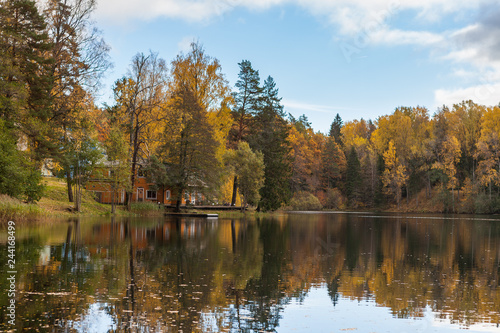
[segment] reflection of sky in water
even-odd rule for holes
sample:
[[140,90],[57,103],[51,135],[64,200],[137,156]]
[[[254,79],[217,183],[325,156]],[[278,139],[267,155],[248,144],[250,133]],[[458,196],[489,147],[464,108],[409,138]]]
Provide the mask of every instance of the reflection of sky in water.
[[416,333],[438,332],[443,333],[460,331],[469,333],[480,332],[500,332],[500,328],[496,328],[496,324],[481,324],[471,325],[466,331],[458,325],[450,324],[448,320],[444,321],[437,319],[429,306],[425,309],[423,318],[411,319],[404,319],[394,318],[389,308],[379,306],[372,300],[357,301],[339,297],[337,305],[334,307],[328,293],[326,286],[316,288],[312,288],[302,303],[294,300],[284,308],[277,333],[290,332],[355,332],[378,333],[383,332]]
[[116,326],[112,317],[106,312],[105,308],[107,304],[94,303],[89,305],[89,309],[87,310],[85,314],[80,321],[74,321],[69,325],[78,332],[87,333],[105,333],[111,330],[115,330]]
[[[56,326],[68,332],[149,332],[153,331],[216,332],[283,332],[404,332],[408,333],[425,332],[500,332],[495,323],[500,319],[500,224],[494,215],[474,220],[469,217],[392,215],[380,217],[373,213],[361,214],[294,214],[278,220],[244,221],[238,219],[213,221],[185,220],[147,220],[145,224],[107,222],[105,218],[95,223],[73,223],[37,229],[38,238],[19,238],[18,251],[20,297],[17,304],[20,314],[17,331],[27,331]],[[4,293],[3,304],[0,296],[0,313],[4,311],[7,297]],[[0,332],[11,329],[0,320]],[[1,281],[6,281],[6,272],[0,272]],[[0,251],[6,251],[6,246],[0,242]]]

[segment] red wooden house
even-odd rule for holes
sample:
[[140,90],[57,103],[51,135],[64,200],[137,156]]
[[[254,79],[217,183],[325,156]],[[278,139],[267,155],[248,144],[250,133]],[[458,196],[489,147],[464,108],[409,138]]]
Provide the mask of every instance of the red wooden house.
[[[147,202],[162,203],[166,205],[175,205],[177,200],[177,194],[169,188],[165,188],[164,190],[159,190],[155,188],[154,184],[148,182],[146,176],[140,172],[140,168],[139,168],[132,191],[132,202]],[[93,192],[97,201],[101,203],[110,204],[112,203],[113,193],[111,181],[105,177],[97,177],[90,179],[86,186],[86,190]],[[185,192],[182,201],[182,205],[189,204],[200,204],[203,197],[201,193],[194,191]],[[125,204],[125,189],[120,189],[116,192],[115,203],[120,204]],[[104,175],[108,172],[104,171]]]

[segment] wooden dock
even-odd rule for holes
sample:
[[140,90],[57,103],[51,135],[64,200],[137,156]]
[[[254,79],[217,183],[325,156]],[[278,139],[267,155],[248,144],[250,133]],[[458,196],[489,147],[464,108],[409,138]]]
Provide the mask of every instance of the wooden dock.
[[218,218],[218,214],[212,214],[192,213],[180,213],[168,212],[164,214],[165,216],[174,217],[190,217],[207,218],[214,219]]
[[[213,205],[199,206],[191,206],[181,205],[180,209],[201,210],[224,211],[241,211],[243,207],[239,206],[223,206],[219,205],[217,206]],[[175,209],[175,205],[165,205],[165,210]]]

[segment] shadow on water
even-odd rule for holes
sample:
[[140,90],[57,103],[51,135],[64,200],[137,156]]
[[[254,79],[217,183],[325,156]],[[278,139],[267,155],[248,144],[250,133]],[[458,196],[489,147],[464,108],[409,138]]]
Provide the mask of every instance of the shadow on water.
[[[422,318],[430,307],[435,317],[464,328],[481,323],[498,323],[500,310],[499,276],[500,258],[500,225],[494,218],[478,220],[467,218],[424,218],[412,216],[378,216],[363,214],[292,214],[275,218],[212,220],[192,218],[104,219],[87,221],[72,220],[62,224],[18,231],[16,249],[17,289],[16,304],[16,326],[11,328],[6,321],[1,321],[0,330],[64,332],[160,332],[278,331],[286,308],[291,304],[303,304],[312,289],[322,289],[329,296],[331,309],[342,307],[340,300],[369,300],[388,309],[395,319]],[[0,317],[6,319],[8,299],[7,293],[0,293]],[[0,238],[1,265],[6,266],[7,250],[6,241]],[[0,274],[0,288],[8,289],[7,273],[3,270]],[[356,323],[356,315],[352,313],[352,321]]]

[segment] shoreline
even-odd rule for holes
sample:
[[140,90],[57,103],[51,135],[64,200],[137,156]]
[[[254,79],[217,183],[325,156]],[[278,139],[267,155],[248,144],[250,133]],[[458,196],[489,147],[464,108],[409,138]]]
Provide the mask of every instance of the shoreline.
[[[87,217],[112,216],[121,217],[160,217],[169,211],[160,207],[155,203],[150,202],[132,203],[132,211],[127,211],[123,205],[117,205],[115,215],[111,214],[111,205],[96,202],[90,192],[82,191],[82,212],[73,212],[73,204],[68,201],[65,181],[57,178],[45,178],[44,182],[46,187],[44,196],[37,204],[27,204],[5,195],[0,195],[0,227],[5,226],[11,220],[21,224],[40,224],[49,223],[53,220]],[[348,209],[340,206],[338,210],[324,209],[310,212],[318,213],[325,212],[338,213],[415,214],[428,214],[479,215],[483,216],[496,214],[465,212],[444,212],[432,197],[425,199],[420,195],[420,201],[409,200],[398,209],[394,206],[386,207],[382,209],[370,209],[366,208]],[[242,212],[238,210],[206,210],[197,208],[187,207],[182,209],[182,213],[215,214],[222,218],[267,217],[282,214],[297,213],[297,211],[286,209],[269,212],[258,212],[253,209]]]

